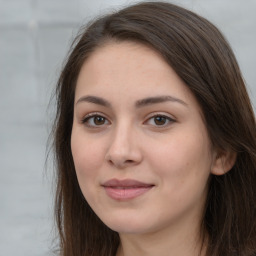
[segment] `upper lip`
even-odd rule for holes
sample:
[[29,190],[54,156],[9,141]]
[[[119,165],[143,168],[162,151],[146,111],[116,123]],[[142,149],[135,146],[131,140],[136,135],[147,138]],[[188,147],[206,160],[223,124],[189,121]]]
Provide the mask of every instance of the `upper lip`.
[[136,187],[150,187],[154,185],[152,184],[146,183],[131,179],[117,180],[119,179],[112,179],[110,180],[109,180],[104,183],[103,184],[104,187],[121,187],[125,188]]

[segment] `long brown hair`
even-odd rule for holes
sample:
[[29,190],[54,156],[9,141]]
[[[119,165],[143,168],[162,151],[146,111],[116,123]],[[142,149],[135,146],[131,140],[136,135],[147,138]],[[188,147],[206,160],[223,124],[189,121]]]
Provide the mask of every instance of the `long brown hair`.
[[202,109],[209,135],[213,145],[223,150],[231,150],[237,153],[237,159],[233,168],[223,176],[210,176],[208,196],[202,221],[202,235],[208,234],[207,255],[222,256],[249,256],[256,255],[256,133],[255,118],[239,67],[230,46],[215,26],[205,19],[190,11],[172,4],[161,2],[147,2],[131,6],[109,15],[99,18],[84,28],[73,44],[70,53],[57,84],[57,110],[54,128],[54,145],[56,160],[57,182],[55,214],[59,233],[61,256],[111,256],[115,255],[119,242],[118,234],[105,226],[88,205],[79,188],[71,152],[70,142],[73,118],[74,93],[76,85],[76,81],[82,65],[89,55],[107,42],[116,41],[135,41],[152,47],[162,55],[168,63],[185,83],[197,99]]

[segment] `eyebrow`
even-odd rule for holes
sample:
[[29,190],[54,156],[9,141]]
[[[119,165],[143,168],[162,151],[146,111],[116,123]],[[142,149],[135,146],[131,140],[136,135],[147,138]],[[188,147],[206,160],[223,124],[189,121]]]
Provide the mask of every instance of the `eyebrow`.
[[179,103],[185,106],[187,106],[189,105],[182,100],[172,96],[157,96],[155,97],[151,97],[143,99],[136,101],[136,107],[142,107],[153,104],[161,103],[170,101],[173,102]]
[[102,98],[94,96],[83,96],[85,97],[81,97],[76,103],[77,104],[81,102],[87,102],[92,103],[103,106],[107,107],[111,107],[111,104],[109,102]]
[[[138,108],[143,107],[154,104],[162,103],[170,101],[171,102],[179,103],[185,106],[188,106],[188,104],[182,100],[172,96],[168,96],[164,95],[166,96],[147,97],[149,98],[142,99],[135,102],[135,106]],[[81,102],[87,102],[92,103],[106,107],[112,108],[111,107],[111,103],[101,97],[93,96],[87,95],[89,96],[84,96],[79,99],[76,103],[77,104]]]

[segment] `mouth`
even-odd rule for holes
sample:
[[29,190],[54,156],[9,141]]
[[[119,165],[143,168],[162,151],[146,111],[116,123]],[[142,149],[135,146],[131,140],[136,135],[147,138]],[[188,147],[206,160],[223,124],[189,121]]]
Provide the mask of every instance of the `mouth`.
[[130,200],[140,196],[152,189],[154,186],[153,184],[149,184],[134,180],[127,179],[125,180],[111,179],[103,184],[104,190],[105,188],[106,193],[110,198],[121,201],[124,200]]

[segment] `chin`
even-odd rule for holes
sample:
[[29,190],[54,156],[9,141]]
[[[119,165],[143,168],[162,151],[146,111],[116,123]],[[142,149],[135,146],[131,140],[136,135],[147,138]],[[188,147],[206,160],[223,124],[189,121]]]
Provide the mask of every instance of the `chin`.
[[138,226],[130,225],[119,225],[115,224],[115,226],[109,226],[110,229],[117,232],[117,233],[122,234],[143,234],[148,233],[151,231],[147,229],[148,228]]
[[102,219],[102,220],[110,229],[119,233],[119,234],[123,233],[130,234],[140,234],[152,232],[155,229],[150,225],[151,226],[147,225],[151,222],[145,220],[145,218],[142,220],[138,218],[133,218],[129,216],[130,217],[124,218],[126,217],[119,218],[121,217],[106,219],[107,220]]

